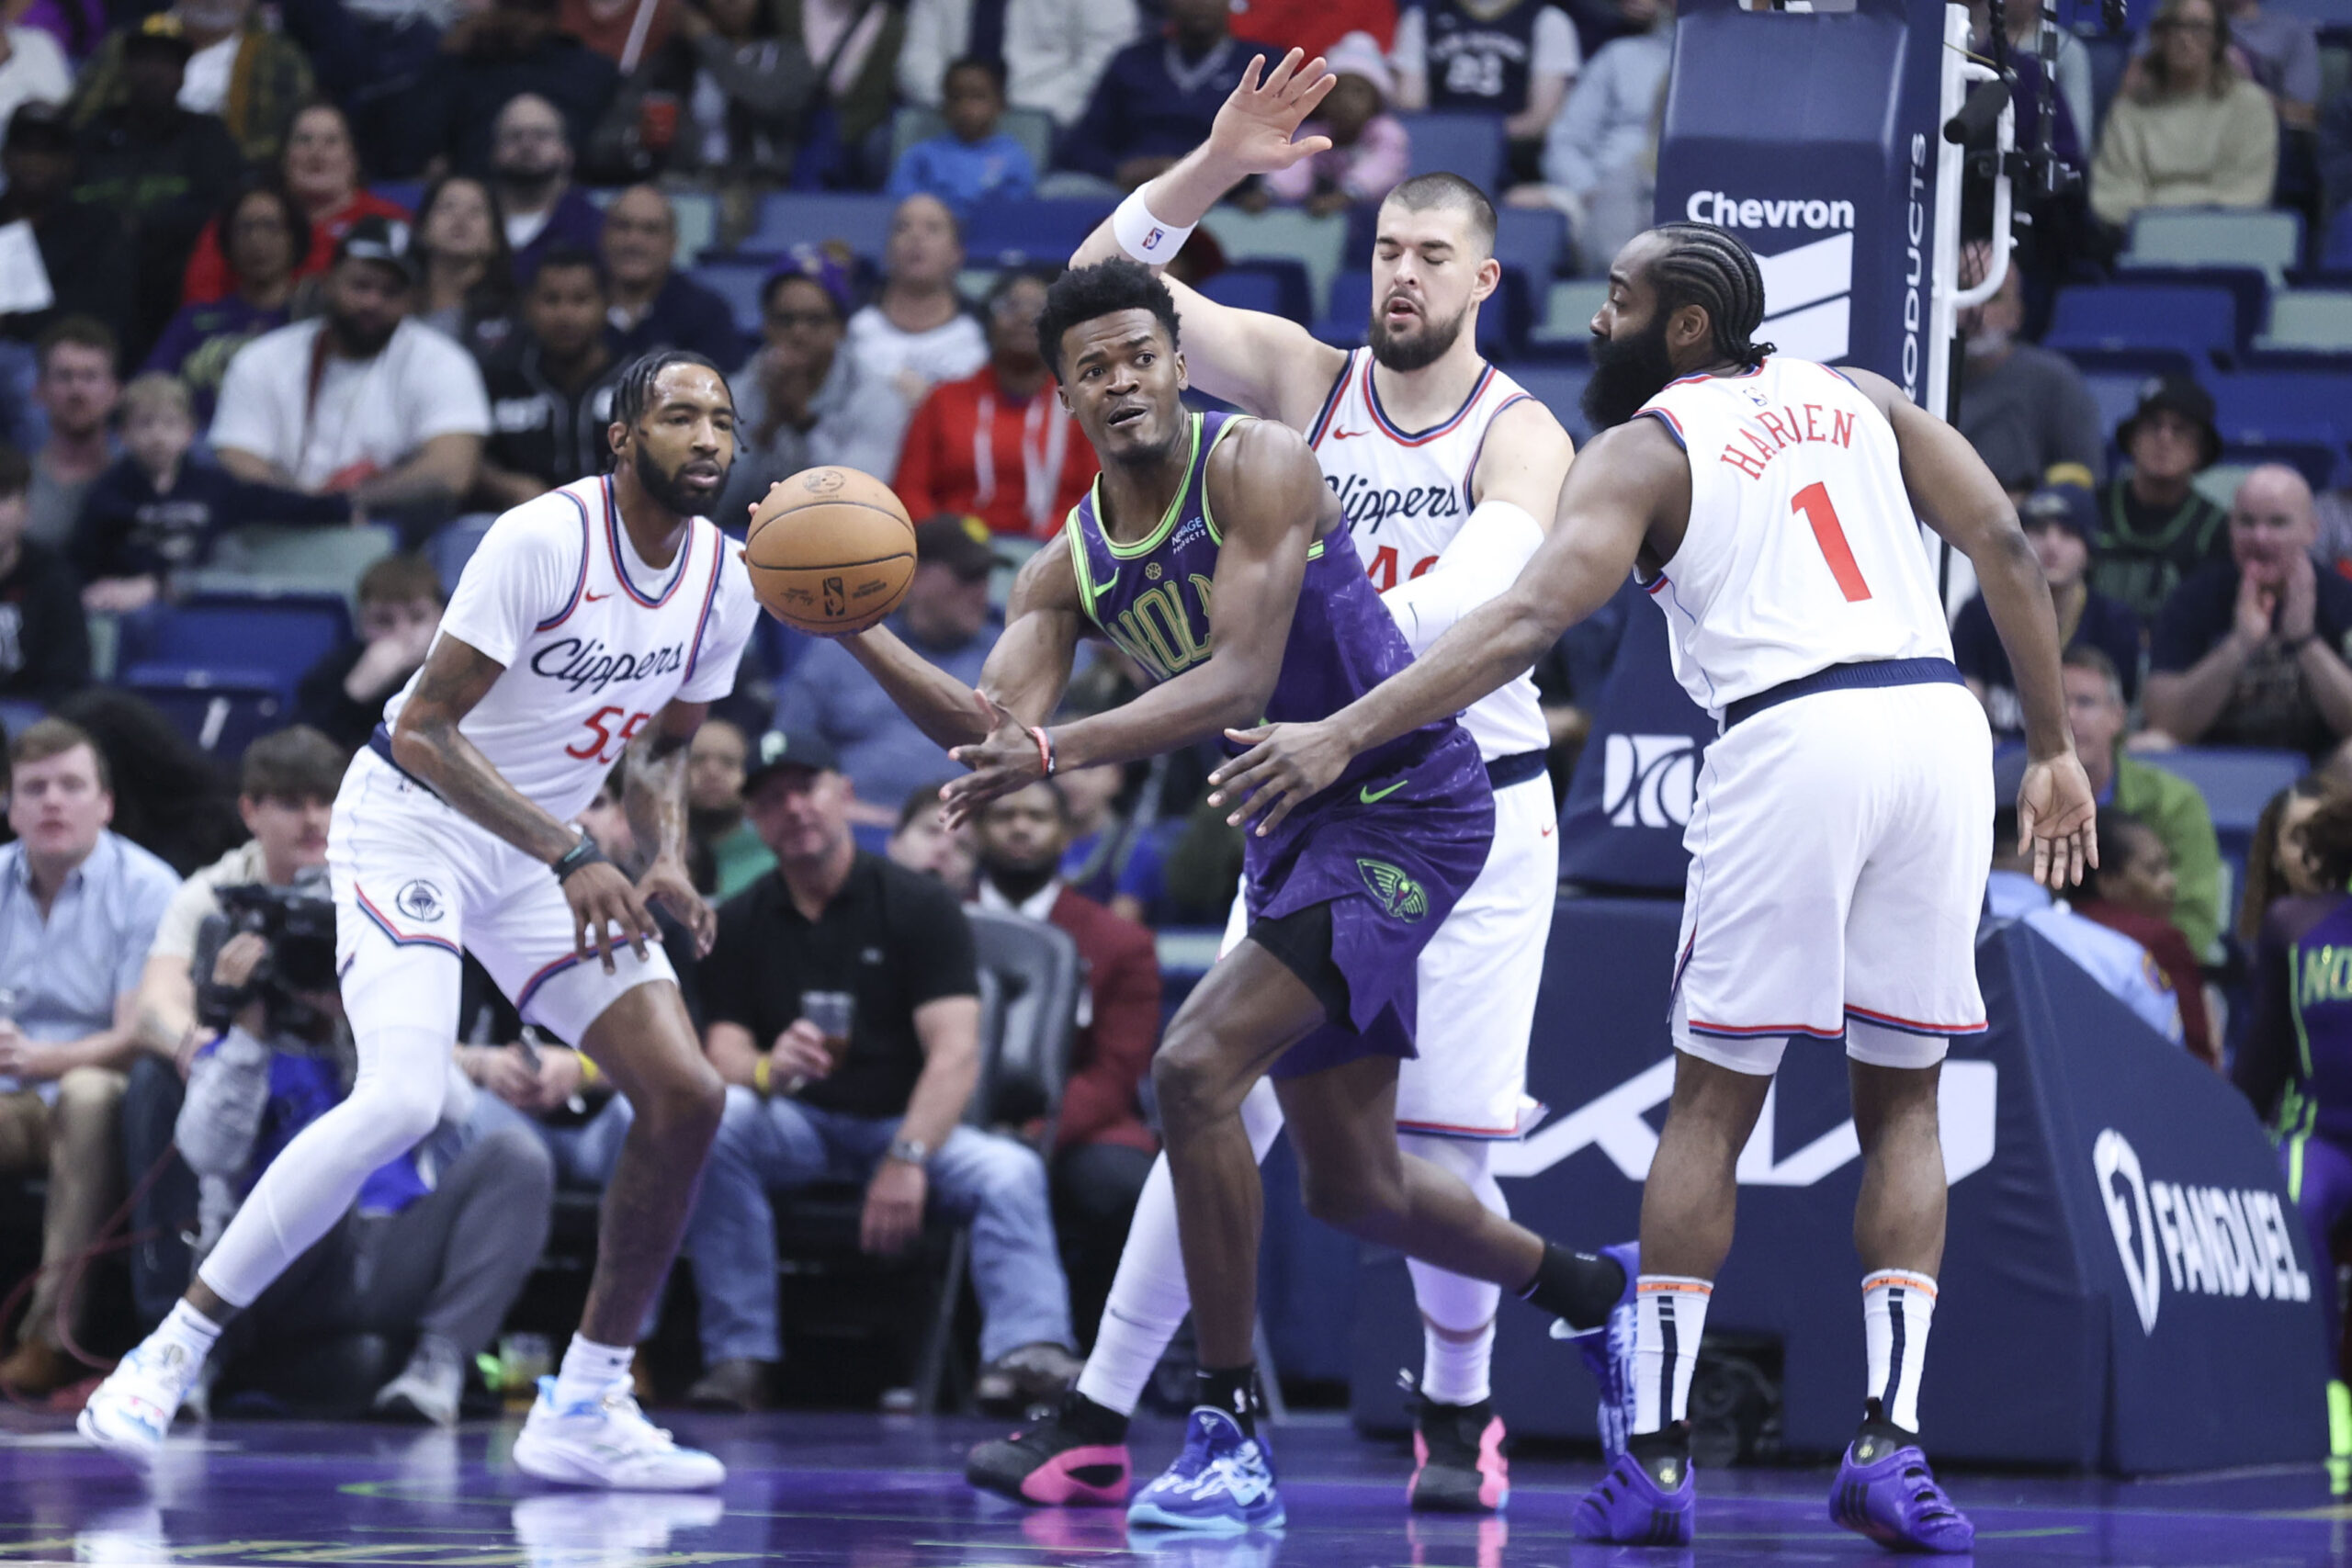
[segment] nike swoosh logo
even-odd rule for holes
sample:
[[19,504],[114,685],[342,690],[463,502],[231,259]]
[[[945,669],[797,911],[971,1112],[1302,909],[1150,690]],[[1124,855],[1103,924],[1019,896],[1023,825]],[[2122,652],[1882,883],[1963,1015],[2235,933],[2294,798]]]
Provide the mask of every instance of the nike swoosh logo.
[[593,592],[588,592],[583,594],[585,601],[592,604],[604,601],[611,597],[610,593],[599,594]]
[[1541,836],[1553,836],[1556,830],[1556,826],[1545,826],[1541,831]]
[[1114,591],[1120,572],[1114,570],[1105,581],[1099,591],[1099,594],[1108,594]]
[[1335,428],[1330,432],[1332,439],[1336,441],[1354,438],[1371,434],[1370,430],[1363,430],[1350,432]]
[[1408,781],[1400,780],[1375,793],[1368,784],[1360,788],[1360,800],[1366,805],[1375,804],[1403,788]]

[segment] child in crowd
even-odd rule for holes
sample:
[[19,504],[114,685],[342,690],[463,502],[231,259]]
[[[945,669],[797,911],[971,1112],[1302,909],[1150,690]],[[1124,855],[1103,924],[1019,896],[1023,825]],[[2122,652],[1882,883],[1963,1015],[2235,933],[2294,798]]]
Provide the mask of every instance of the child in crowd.
[[942,110],[948,131],[912,145],[900,156],[888,179],[888,193],[895,199],[920,193],[937,197],[963,221],[982,201],[1026,199],[1033,193],[1037,173],[1023,143],[998,130],[1005,107],[1005,69],[1001,62],[965,57],[950,64],[944,79]]
[[86,610],[125,613],[143,608],[164,592],[170,575],[204,564],[219,533],[244,523],[345,524],[353,518],[349,495],[321,496],[240,479],[221,468],[188,458],[197,431],[191,396],[184,382],[167,375],[148,372],[134,378],[121,394],[125,455],[101,474],[86,497],[73,547]]
[[1329,51],[1326,65],[1339,79],[1321,106],[1319,115],[1301,128],[1300,139],[1320,134],[1331,140],[1330,148],[1265,177],[1264,191],[1275,202],[1304,206],[1315,217],[1340,211],[1354,204],[1376,204],[1409,173],[1409,136],[1403,123],[1387,109],[1396,89],[1387,61],[1369,35],[1358,32],[1344,36]]

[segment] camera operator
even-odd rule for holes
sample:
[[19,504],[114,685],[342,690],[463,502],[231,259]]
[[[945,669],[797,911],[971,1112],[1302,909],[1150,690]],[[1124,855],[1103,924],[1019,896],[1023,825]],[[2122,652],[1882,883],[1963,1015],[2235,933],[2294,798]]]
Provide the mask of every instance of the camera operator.
[[[416,1339],[403,1371],[374,1394],[374,1410],[390,1418],[455,1425],[468,1362],[488,1346],[545,1246],[552,1198],[553,1165],[535,1136],[516,1127],[463,1135],[447,1120],[440,1133],[370,1174],[352,1209],[239,1318],[232,1332],[251,1344],[251,1337],[365,1333]],[[202,1190],[198,1257],[217,1239],[257,1176],[299,1132],[349,1093],[356,1060],[334,986],[334,913],[322,874],[311,871],[288,890],[252,885],[218,890],[226,915],[208,923],[196,963],[209,976],[196,998],[199,1027],[225,1029],[195,1055],[176,1129],[178,1144]]]

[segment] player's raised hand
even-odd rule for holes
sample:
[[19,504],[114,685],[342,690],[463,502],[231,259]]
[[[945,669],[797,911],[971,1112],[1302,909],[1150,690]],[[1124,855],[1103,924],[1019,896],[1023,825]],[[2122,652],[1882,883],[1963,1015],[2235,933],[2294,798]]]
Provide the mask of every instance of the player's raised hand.
[[2019,854],[2030,852],[2035,880],[2054,891],[2079,884],[2086,865],[2096,869],[2098,863],[2096,825],[2097,799],[2079,760],[2070,749],[2060,756],[2030,763],[2021,783],[2018,804],[2020,832]]
[[575,923],[575,951],[582,958],[597,957],[606,974],[616,972],[611,927],[619,925],[624,941],[641,961],[648,957],[647,937],[658,938],[657,924],[626,875],[607,862],[598,861],[580,865],[560,884]]
[[1293,48],[1271,72],[1264,71],[1264,56],[1255,56],[1214,120],[1208,142],[1208,152],[1238,175],[1275,173],[1332,147],[1329,138],[1317,135],[1293,141],[1292,135],[1338,83],[1320,56],[1307,61],[1302,50]]
[[953,781],[941,789],[944,819],[951,828],[970,820],[983,805],[1046,777],[1045,753],[1035,731],[989,694],[975,690],[974,698],[991,724],[990,735],[980,743],[951,749],[951,759],[973,771],[966,777]]
[[1354,755],[1336,732],[1321,723],[1269,725],[1250,729],[1227,729],[1227,739],[1252,748],[1239,757],[1227,761],[1210,775],[1210,806],[1235,805],[1227,823],[1235,827],[1255,818],[1254,832],[1261,838],[1270,833],[1292,810],[1333,783]]
[[715,942],[717,927],[715,910],[695,887],[684,865],[673,858],[656,858],[637,883],[637,894],[649,908],[657,901],[691,931],[695,941],[697,956],[707,956]]

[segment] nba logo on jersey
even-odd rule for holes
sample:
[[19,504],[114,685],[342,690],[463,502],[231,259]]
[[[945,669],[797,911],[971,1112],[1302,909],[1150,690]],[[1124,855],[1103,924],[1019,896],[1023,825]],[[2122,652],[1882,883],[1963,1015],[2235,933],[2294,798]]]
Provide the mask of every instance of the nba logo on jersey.
[[1694,793],[1699,753],[1690,735],[1614,734],[1605,737],[1603,807],[1611,827],[1679,829],[1689,821]]

